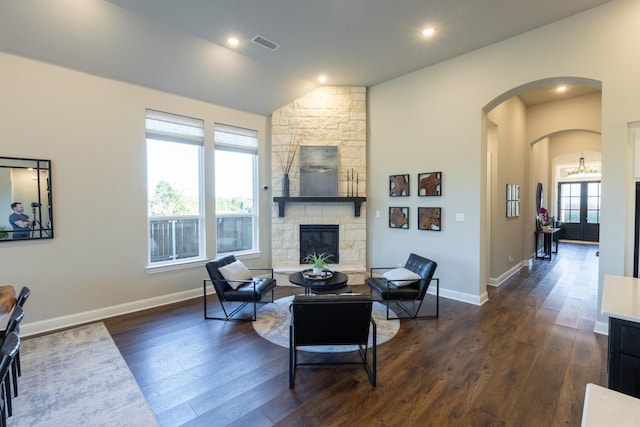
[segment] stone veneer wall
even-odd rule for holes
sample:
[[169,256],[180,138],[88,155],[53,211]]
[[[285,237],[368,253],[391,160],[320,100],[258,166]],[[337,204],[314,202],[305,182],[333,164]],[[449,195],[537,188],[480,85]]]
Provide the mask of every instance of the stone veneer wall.
[[[281,158],[286,159],[292,143],[297,137],[301,145],[320,146],[339,146],[339,196],[348,196],[347,171],[353,170],[358,176],[358,196],[366,196],[366,158],[367,136],[366,87],[319,87],[307,95],[273,112],[272,119],[272,195],[282,196],[282,178],[283,172]],[[278,217],[277,203],[272,204],[272,263],[279,285],[288,284],[288,275],[305,267],[299,263],[299,224],[338,224],[340,237],[340,264],[330,266],[349,275],[349,284],[364,284],[366,271],[366,202],[362,204],[361,217],[354,217],[354,203],[286,203],[284,217]],[[290,196],[299,196],[299,149],[290,170]]]

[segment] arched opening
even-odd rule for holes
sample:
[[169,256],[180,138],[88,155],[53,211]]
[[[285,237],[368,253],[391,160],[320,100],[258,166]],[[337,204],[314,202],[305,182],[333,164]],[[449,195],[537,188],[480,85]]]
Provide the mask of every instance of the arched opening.
[[[552,216],[559,217],[561,209],[558,205],[558,182],[576,181],[561,174],[569,170],[572,163],[577,167],[580,154],[587,151],[592,162],[600,162],[601,83],[596,80],[577,77],[554,77],[524,84],[499,95],[483,108],[483,146],[486,162],[482,170],[486,172],[485,217],[483,221],[485,230],[481,236],[484,256],[482,263],[486,271],[487,284],[497,286],[525,265],[531,264],[536,245],[535,233],[537,221],[536,194],[537,184],[541,183],[544,190],[543,206],[550,208]],[[518,188],[518,200],[509,202],[509,190]],[[563,93],[556,90],[561,86],[566,88]],[[513,215],[515,203],[517,215]]]

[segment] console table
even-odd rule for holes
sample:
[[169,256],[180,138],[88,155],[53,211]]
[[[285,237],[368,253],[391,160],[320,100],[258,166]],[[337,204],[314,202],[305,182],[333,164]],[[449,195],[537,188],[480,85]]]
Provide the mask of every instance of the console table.
[[[559,236],[560,228],[554,228],[547,230],[535,230],[535,255],[536,259],[549,260],[549,262],[552,258],[552,253],[558,253],[559,240]],[[540,236],[544,237],[543,238],[542,251],[540,249]],[[555,241],[555,250],[553,250],[553,244]]]
[[605,275],[603,289],[602,306],[601,313],[609,316],[608,357],[608,388],[636,397],[640,397],[640,338],[640,279],[631,277]]

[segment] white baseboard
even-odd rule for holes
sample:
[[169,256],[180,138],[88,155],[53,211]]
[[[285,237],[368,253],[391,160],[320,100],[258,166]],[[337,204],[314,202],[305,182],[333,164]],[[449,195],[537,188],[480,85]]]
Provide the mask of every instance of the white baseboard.
[[28,323],[21,323],[21,336],[28,336],[47,332],[91,322],[97,321],[111,317],[130,313],[202,296],[202,287],[199,288],[142,300],[117,305],[49,319]]
[[599,334],[608,336],[609,326],[608,321],[604,322],[598,321],[595,322],[594,332]]
[[[488,296],[487,291],[480,295],[475,295],[451,290],[444,288],[440,288],[440,297],[441,297],[475,305],[479,306],[483,304],[488,300]],[[432,295],[435,295],[435,287],[429,287],[427,292]]]
[[497,287],[504,283],[508,279],[515,274],[521,269],[530,265],[528,261],[522,261],[515,265],[497,278],[489,278],[489,285]]

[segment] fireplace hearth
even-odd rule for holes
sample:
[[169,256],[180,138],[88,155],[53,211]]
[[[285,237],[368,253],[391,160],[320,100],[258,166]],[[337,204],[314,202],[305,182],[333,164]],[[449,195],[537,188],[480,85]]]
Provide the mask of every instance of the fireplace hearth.
[[338,264],[340,260],[339,257],[339,225],[300,224],[300,263],[305,264],[304,258],[313,253],[325,253],[333,255],[329,262],[332,264]]

